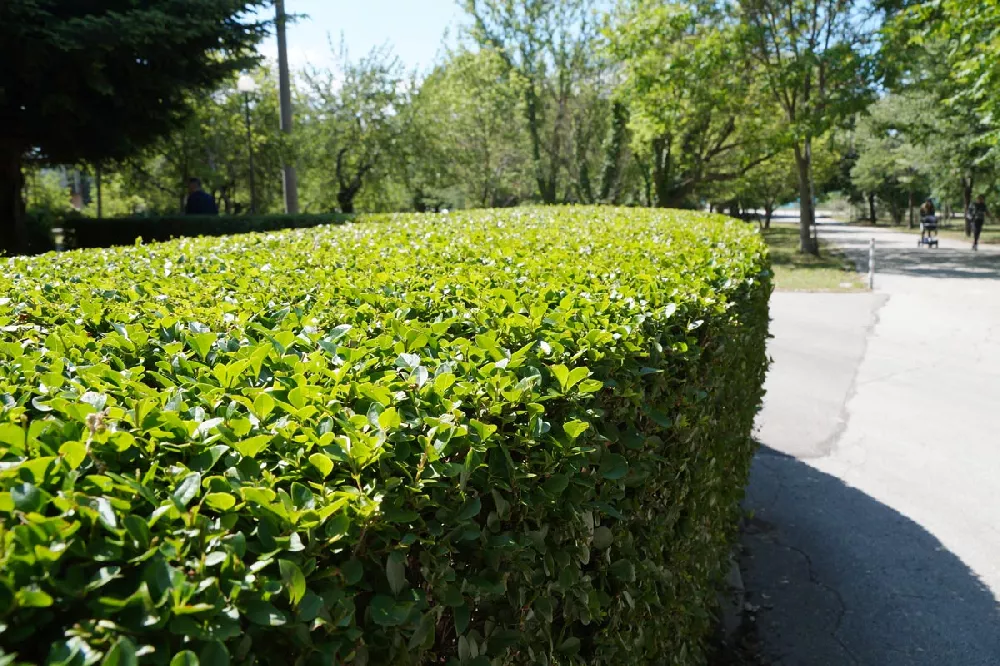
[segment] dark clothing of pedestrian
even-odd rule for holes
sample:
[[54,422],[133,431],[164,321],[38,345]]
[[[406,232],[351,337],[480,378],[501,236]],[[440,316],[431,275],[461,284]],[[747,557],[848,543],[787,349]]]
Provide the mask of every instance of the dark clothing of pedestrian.
[[987,213],[987,208],[984,202],[978,201],[970,205],[967,214],[972,226],[974,237],[973,249],[977,248],[978,244],[985,221]]
[[188,215],[218,215],[218,208],[213,197],[204,191],[200,189],[189,194],[186,205],[185,212]]

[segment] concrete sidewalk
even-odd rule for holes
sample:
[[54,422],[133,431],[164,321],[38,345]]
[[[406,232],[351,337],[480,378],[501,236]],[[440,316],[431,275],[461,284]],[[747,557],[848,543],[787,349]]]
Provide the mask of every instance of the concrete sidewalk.
[[773,300],[772,370],[759,435],[765,446],[755,465],[746,506],[755,512],[746,533],[745,581],[753,603],[761,607],[756,621],[768,657],[782,665],[862,664],[876,666],[930,665],[983,666],[1000,664],[1000,500],[1000,435],[997,428],[1000,418],[1000,253],[989,248],[975,255],[959,242],[942,240],[940,249],[918,249],[913,235],[824,224],[820,235],[850,252],[866,267],[869,237],[876,237],[878,274],[875,294],[776,294]]

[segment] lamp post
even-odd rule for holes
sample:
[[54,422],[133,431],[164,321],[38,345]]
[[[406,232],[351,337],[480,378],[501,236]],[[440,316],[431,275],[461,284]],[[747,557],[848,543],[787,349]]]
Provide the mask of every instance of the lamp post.
[[250,207],[250,213],[255,215],[257,198],[256,193],[254,158],[250,109],[250,97],[257,89],[257,85],[253,78],[246,74],[244,74],[239,77],[237,84],[238,91],[243,94],[244,98],[246,133],[247,131],[247,145],[249,160],[249,176],[250,196],[251,200]]

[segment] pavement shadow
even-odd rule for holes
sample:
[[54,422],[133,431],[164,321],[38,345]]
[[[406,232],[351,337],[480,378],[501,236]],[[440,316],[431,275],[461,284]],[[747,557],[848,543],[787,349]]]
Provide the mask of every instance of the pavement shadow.
[[841,666],[851,664],[870,666],[992,666],[1000,663],[1000,605],[994,595],[965,564],[918,524],[838,479],[764,446],[755,461],[745,505],[754,514],[745,527],[743,567],[749,603],[758,606],[756,621],[764,656],[783,666]]
[[[922,248],[916,246],[918,236],[913,235],[913,248],[876,248],[876,272],[884,274],[957,279],[1000,279],[1000,255],[988,249],[974,253],[970,249]],[[869,270],[869,238],[856,229],[836,224],[821,224],[823,238],[836,245],[865,272]]]

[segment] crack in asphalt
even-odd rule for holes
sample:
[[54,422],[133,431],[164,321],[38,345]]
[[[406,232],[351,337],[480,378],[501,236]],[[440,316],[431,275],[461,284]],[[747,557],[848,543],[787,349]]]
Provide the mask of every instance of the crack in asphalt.
[[842,649],[855,665],[862,664],[858,658],[838,635],[847,611],[847,606],[840,591],[820,580],[815,571],[811,556],[801,548],[783,542],[780,538],[772,537],[776,544],[800,555],[806,562],[810,583],[826,591],[836,600],[839,610],[836,616],[833,629],[827,633]]

